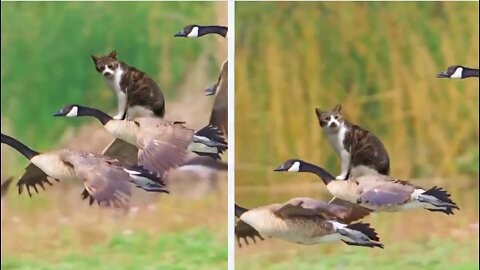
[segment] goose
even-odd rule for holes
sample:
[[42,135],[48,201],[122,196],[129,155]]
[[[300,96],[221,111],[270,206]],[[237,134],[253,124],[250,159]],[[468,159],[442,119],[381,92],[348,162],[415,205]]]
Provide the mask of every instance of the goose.
[[31,162],[27,165],[25,173],[20,178],[17,184],[20,195],[25,187],[30,197],[32,188],[38,193],[37,185],[45,190],[45,184],[52,185],[50,180],[63,181],[82,181],[84,185],[85,189],[82,193],[83,199],[90,198],[90,205],[95,201],[102,206],[110,206],[124,208],[128,206],[129,198],[131,191],[131,183],[147,191],[151,191],[168,193],[162,180],[140,166],[125,166],[117,160],[108,157],[95,154],[63,149],[40,153],[28,147],[17,139],[1,133],[1,143],[10,146],[27,158]]
[[341,206],[319,201],[309,198],[294,198],[282,204],[273,204],[251,209],[247,209],[235,204],[235,216],[239,219],[235,228],[235,232],[238,244],[241,248],[241,238],[248,245],[248,238],[251,238],[255,243],[255,236],[262,240],[266,237],[273,237],[295,243],[306,245],[310,245],[341,240],[349,245],[369,247],[375,247],[384,248],[375,231],[368,223],[358,223],[350,224],[351,222],[362,218],[368,214],[368,211],[352,214],[351,209]]
[[140,117],[133,120],[117,120],[99,110],[79,105],[72,104],[65,106],[54,114],[54,116],[74,117],[89,116],[98,119],[108,132],[118,139],[103,154],[117,158],[130,164],[138,164],[162,177],[168,170],[183,165],[202,165],[216,169],[225,169],[226,165],[215,160],[220,158],[219,154],[226,150],[227,146],[220,131],[213,127],[208,126],[196,132],[184,126],[182,122],[171,122],[155,117]]
[[413,185],[406,181],[395,179],[389,176],[372,174],[346,180],[337,180],[331,174],[321,167],[312,164],[298,159],[289,159],[273,171],[300,172],[306,172],[315,174],[322,179],[328,190],[335,198],[358,204],[366,208],[376,211],[399,211],[422,208],[434,212],[442,212],[448,215],[453,213],[453,209],[459,209],[457,205],[450,199],[450,194],[440,187],[435,186],[427,190],[417,186]]
[[180,32],[175,33],[174,37],[196,38],[209,34],[217,34],[225,38],[227,35],[228,31],[228,27],[215,25],[211,26],[202,26],[194,24],[190,25],[186,25]]
[[[218,127],[222,130],[223,134],[228,135],[228,58],[221,65],[220,72],[216,83],[205,91],[207,96],[216,95],[210,118],[210,124]],[[188,25],[175,34],[174,37],[195,38],[210,34],[217,34],[225,38],[227,37],[228,27],[222,26],[210,26]]]
[[459,65],[455,65],[454,66],[450,66],[447,70],[438,74],[437,73],[437,78],[443,78],[462,79],[472,77],[479,77],[480,71],[479,73],[479,69],[471,68]]

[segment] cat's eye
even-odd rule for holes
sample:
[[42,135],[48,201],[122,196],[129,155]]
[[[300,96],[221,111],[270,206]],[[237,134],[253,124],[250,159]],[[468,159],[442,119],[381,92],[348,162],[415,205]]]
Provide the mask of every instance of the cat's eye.
[[338,115],[333,118],[338,119],[339,119],[339,116]]
[[112,64],[111,64],[107,66],[110,70],[111,69],[115,66]]

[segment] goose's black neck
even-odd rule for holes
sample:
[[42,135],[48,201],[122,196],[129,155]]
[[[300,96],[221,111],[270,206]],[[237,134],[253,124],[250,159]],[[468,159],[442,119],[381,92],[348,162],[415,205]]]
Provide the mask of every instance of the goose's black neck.
[[329,172],[322,168],[318,166],[311,164],[307,162],[303,162],[301,165],[300,171],[303,172],[307,172],[312,173],[316,175],[321,178],[323,182],[327,185],[333,180],[335,180],[335,177],[329,173]]
[[35,156],[39,154],[39,153],[31,149],[19,141],[9,136],[2,134],[1,135],[1,143],[2,143],[6,144],[15,149],[22,154],[29,160]]
[[200,28],[199,26],[198,35],[199,37],[204,35],[211,34],[217,34],[223,36],[221,37],[226,37],[226,36],[228,32],[228,28],[223,26],[201,26]]
[[248,209],[242,207],[237,205],[236,203],[235,206],[235,216],[238,218],[244,213],[248,211]]
[[464,68],[462,76],[463,78],[474,77],[479,77],[479,73],[480,73],[479,69],[468,68]]
[[97,109],[90,108],[86,107],[81,107],[78,112],[78,116],[90,116],[94,117],[99,120],[102,124],[103,125],[107,124],[112,118],[107,114]]

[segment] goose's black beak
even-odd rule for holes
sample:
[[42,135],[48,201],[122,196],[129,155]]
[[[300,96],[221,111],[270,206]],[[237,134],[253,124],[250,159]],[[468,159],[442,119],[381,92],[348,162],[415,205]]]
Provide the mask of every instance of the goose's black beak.
[[438,76],[435,77],[440,78],[449,78],[449,76],[446,72],[442,72],[436,75]]
[[62,109],[58,111],[54,114],[52,115],[55,116],[64,116],[63,109]]
[[175,33],[174,37],[186,37],[186,35],[183,30],[181,31],[180,31],[176,33]]
[[286,169],[283,163],[282,165],[281,165],[275,169],[273,170],[277,172],[280,171],[286,171]]

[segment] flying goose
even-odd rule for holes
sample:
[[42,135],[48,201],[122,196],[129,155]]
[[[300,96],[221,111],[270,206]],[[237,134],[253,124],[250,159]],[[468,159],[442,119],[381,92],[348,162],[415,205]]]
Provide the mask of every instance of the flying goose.
[[379,211],[400,211],[410,209],[424,208],[430,211],[437,212],[442,212],[446,214],[453,214],[453,209],[459,209],[457,205],[452,201],[449,194],[440,187],[433,187],[427,190],[413,185],[406,181],[395,179],[385,175],[366,175],[359,177],[346,180],[337,180],[328,172],[320,167],[298,159],[289,159],[273,171],[300,172],[306,172],[313,173],[320,177],[326,186],[328,191],[336,198],[355,203],[372,210]]
[[255,236],[263,240],[262,236],[279,238],[287,241],[306,245],[310,245],[341,240],[349,245],[384,248],[380,242],[375,231],[368,223],[356,223],[347,225],[353,221],[365,217],[369,212],[351,214],[351,209],[341,206],[319,201],[309,198],[294,198],[283,204],[273,204],[251,209],[247,209],[235,204],[235,216],[239,219],[236,225],[235,230],[236,237],[239,245],[241,248],[241,238],[248,246],[248,238],[251,238],[255,243]]
[[30,160],[25,172],[21,177],[17,184],[20,195],[25,188],[31,197],[31,187],[38,193],[37,185],[44,189],[45,184],[52,185],[51,179],[58,181],[82,181],[85,187],[85,189],[82,194],[83,199],[90,198],[90,205],[95,201],[102,206],[127,207],[131,190],[131,183],[148,191],[164,192],[168,193],[162,180],[153,174],[139,166],[133,166],[125,167],[117,160],[111,158],[90,153],[79,152],[68,149],[57,150],[41,153],[31,149],[19,141],[9,136],[1,133],[1,143],[8,145],[16,150]]
[[479,77],[480,71],[479,73],[479,69],[471,68],[459,65],[455,65],[454,66],[450,66],[447,70],[438,74],[437,73],[437,78],[443,78],[462,79],[472,77]]
[[[210,120],[210,124],[220,128],[225,135],[228,135],[228,60],[225,60],[221,66],[219,75],[216,83],[205,91],[207,96],[216,94],[216,96],[212,110]],[[175,34],[174,37],[197,38],[209,34],[217,34],[227,38],[228,27],[222,26],[210,26],[188,25]]]
[[[203,163],[214,167],[219,164],[212,161],[212,158],[219,159],[219,154],[223,152],[227,147],[220,131],[213,127],[208,126],[196,132],[184,126],[182,122],[171,122],[155,117],[141,117],[130,120],[118,120],[114,119],[107,114],[99,110],[78,105],[66,105],[53,115],[58,116],[73,117],[90,116],[99,120],[107,131],[119,140],[115,141],[104,153],[104,155],[112,156],[126,162],[133,164],[137,164],[137,151],[138,153],[138,164],[162,176],[170,169],[183,165],[187,162],[191,165]],[[189,150],[196,154],[190,153]],[[120,153],[117,157],[116,153]]]

